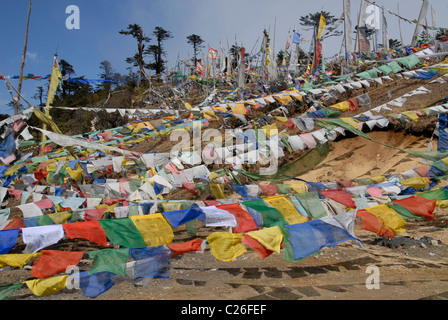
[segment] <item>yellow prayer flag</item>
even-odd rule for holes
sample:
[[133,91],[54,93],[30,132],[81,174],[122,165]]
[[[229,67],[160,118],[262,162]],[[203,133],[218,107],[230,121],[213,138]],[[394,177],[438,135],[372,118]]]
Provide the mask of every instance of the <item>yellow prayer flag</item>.
[[290,184],[290,186],[291,190],[295,193],[305,193],[307,190],[306,184],[304,183],[292,183],[294,184]]
[[373,177],[369,178],[375,183],[373,184],[378,184],[382,182],[385,182],[387,180],[386,177],[382,176],[377,176],[379,177]]
[[77,182],[82,175],[83,171],[83,169],[73,170],[69,167],[67,167],[66,170],[72,178]]
[[267,203],[276,209],[280,211],[290,225],[305,222],[307,221],[307,218],[301,215],[295,208],[291,201],[289,201],[286,197],[282,195],[270,197],[264,198]]
[[383,221],[386,227],[390,228],[394,233],[399,235],[404,234],[405,230],[401,228],[407,224],[407,223],[397,212],[385,204],[378,205],[380,206],[369,207],[364,210],[374,215]]
[[401,113],[413,121],[416,122],[418,121],[419,117],[415,111],[404,111]]
[[224,185],[220,184],[210,184],[210,188],[212,192],[216,199],[225,199],[224,190]]
[[288,122],[289,119],[286,117],[274,116],[275,119],[279,122],[284,123]]
[[174,239],[174,234],[171,227],[165,219],[161,213],[155,213],[157,214],[143,215],[138,215],[130,217],[137,228],[142,235],[144,240],[148,247],[164,245],[170,244]]
[[346,118],[340,118],[342,121],[350,125],[356,129],[359,130],[358,123],[355,119],[348,117],[344,117]]
[[57,60],[57,58],[55,55],[52,71],[48,93],[47,98],[46,107],[51,106],[54,100],[54,96],[56,91],[60,84],[61,78],[62,80],[62,75],[59,68]]
[[267,125],[260,128],[265,131],[266,135],[270,137],[273,136],[278,135],[278,128],[276,124],[277,123],[274,123],[270,125]]
[[418,190],[418,189],[422,189],[428,186],[429,184],[429,178],[425,177],[421,177],[417,175],[414,176],[405,180],[401,181],[401,184],[404,186],[408,186]]
[[66,212],[60,212],[49,214],[48,215],[53,221],[56,224],[66,224],[71,215],[70,213],[65,211]]
[[162,207],[164,212],[167,212],[181,210],[182,208],[182,204],[179,202],[164,202],[166,203],[162,203]]
[[57,276],[44,279],[29,280],[24,282],[28,287],[33,294],[37,296],[48,296],[56,293],[60,291],[66,287],[66,281],[69,275],[60,275],[62,276]]
[[246,109],[244,104],[242,103],[237,103],[235,107],[230,106],[232,107],[231,108],[234,114],[241,114],[245,115],[246,113]]
[[318,40],[321,37],[322,33],[324,30],[326,26],[326,20],[324,16],[324,15],[321,14],[319,26],[317,38]]
[[211,254],[217,259],[221,261],[230,261],[241,255],[246,252],[247,252],[246,248],[242,242],[243,234],[235,234],[227,232],[216,232],[211,234],[206,238],[209,245]]
[[284,105],[288,105],[292,100],[292,98],[288,95],[284,95],[280,96],[273,96],[273,97]]
[[329,108],[333,108],[338,109],[344,112],[349,110],[350,109],[350,105],[348,101],[344,101],[339,103],[329,106],[331,107]]
[[2,268],[6,266],[16,267],[21,268],[33,258],[38,256],[42,254],[39,251],[38,253],[24,254],[10,254],[0,255],[0,268]]
[[280,253],[282,241],[283,241],[283,234],[279,226],[273,226],[275,227],[265,228],[256,231],[248,232],[247,235],[257,240],[267,249],[275,252]]

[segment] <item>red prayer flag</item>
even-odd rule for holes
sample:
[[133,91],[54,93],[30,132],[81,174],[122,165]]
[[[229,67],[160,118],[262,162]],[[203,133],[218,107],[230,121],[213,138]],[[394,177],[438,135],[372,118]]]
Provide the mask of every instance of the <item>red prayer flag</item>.
[[107,208],[103,208],[101,209],[89,209],[85,210],[85,214],[84,217],[85,221],[97,221],[101,219],[105,212],[106,212]]
[[245,234],[244,233],[242,243],[246,245],[247,245],[258,254],[261,259],[264,259],[273,253],[274,252],[268,249],[266,249],[263,245],[262,246],[258,240],[251,237]]
[[35,261],[31,270],[31,274],[35,277],[41,279],[48,278],[56,274],[66,271],[69,266],[76,266],[81,259],[85,251],[79,251],[75,252],[71,251],[65,252],[66,251],[46,250],[41,251],[42,254]]
[[260,183],[259,187],[265,196],[274,196],[277,192],[276,186],[274,185],[261,185]]
[[106,234],[104,230],[98,221],[86,221],[84,222],[78,222],[63,224],[63,227],[67,236],[71,239],[80,238],[93,242],[105,247],[108,247]]
[[3,230],[17,229],[26,228],[25,224],[23,223],[23,219],[21,218],[16,218],[18,219],[13,219]]
[[417,216],[422,217],[429,221],[434,218],[434,212],[436,205],[437,199],[431,200],[422,197],[416,196],[413,196],[399,200],[391,201],[394,203],[396,203],[404,207],[412,213]]
[[232,227],[233,233],[245,233],[258,230],[258,228],[250,213],[242,209],[239,205],[239,203],[230,203],[232,204],[227,204],[215,206],[220,209],[225,210],[234,215],[237,222],[237,227]]
[[368,212],[364,209],[362,209],[357,211],[357,216],[358,216],[362,219],[362,224],[361,228],[364,230],[370,231],[376,233],[376,234],[384,236],[390,239],[394,239],[395,235],[393,231],[389,228],[384,226],[384,222],[374,215]]
[[340,189],[335,189],[333,190],[322,190],[317,192],[321,193],[324,196],[329,198],[348,207],[352,208],[356,208],[356,205],[354,201],[353,201],[350,193],[344,190]]
[[173,243],[167,245],[170,249],[172,252],[171,257],[175,257],[187,252],[191,252],[200,251],[202,250],[202,247],[201,247],[203,240],[199,238],[187,242],[177,243],[173,244]]

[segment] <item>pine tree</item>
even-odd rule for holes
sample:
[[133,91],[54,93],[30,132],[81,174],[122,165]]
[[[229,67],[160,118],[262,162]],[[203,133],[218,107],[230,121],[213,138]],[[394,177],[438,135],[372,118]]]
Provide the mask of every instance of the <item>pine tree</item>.
[[144,61],[145,51],[145,43],[148,43],[152,40],[144,35],[142,27],[137,24],[129,24],[127,30],[123,30],[119,31],[120,34],[125,35],[129,35],[136,39],[138,44],[137,53],[132,57],[127,57],[126,62],[134,66],[139,68],[141,78],[145,78],[146,74],[144,70],[146,66]]
[[192,45],[193,46],[194,54],[194,65],[196,66],[198,60],[197,57],[198,52],[200,48],[203,48],[203,45],[204,41],[200,36],[195,34],[192,34],[187,37],[187,43]]

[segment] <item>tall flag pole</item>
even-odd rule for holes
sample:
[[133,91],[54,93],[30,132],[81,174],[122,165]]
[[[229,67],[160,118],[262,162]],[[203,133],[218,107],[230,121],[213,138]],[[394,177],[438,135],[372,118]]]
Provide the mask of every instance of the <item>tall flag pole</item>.
[[16,100],[15,101],[14,115],[18,115],[20,106],[21,105],[20,100],[20,95],[22,86],[23,76],[23,70],[24,68],[27,49],[28,38],[28,34],[30,18],[32,7],[32,1],[30,0],[29,5],[27,20],[25,37],[25,41],[23,51],[21,63],[20,73],[18,87],[18,95]]

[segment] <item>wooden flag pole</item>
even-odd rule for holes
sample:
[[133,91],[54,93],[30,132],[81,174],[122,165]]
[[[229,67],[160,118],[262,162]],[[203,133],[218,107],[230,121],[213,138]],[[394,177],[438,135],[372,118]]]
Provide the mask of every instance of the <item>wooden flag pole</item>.
[[28,37],[29,24],[32,6],[32,0],[30,0],[26,27],[25,39],[24,46],[21,63],[20,73],[18,85],[18,94],[17,99],[15,102],[14,114],[16,115],[19,113],[20,101],[20,94],[22,86],[23,78],[23,70],[24,68],[27,49]]

